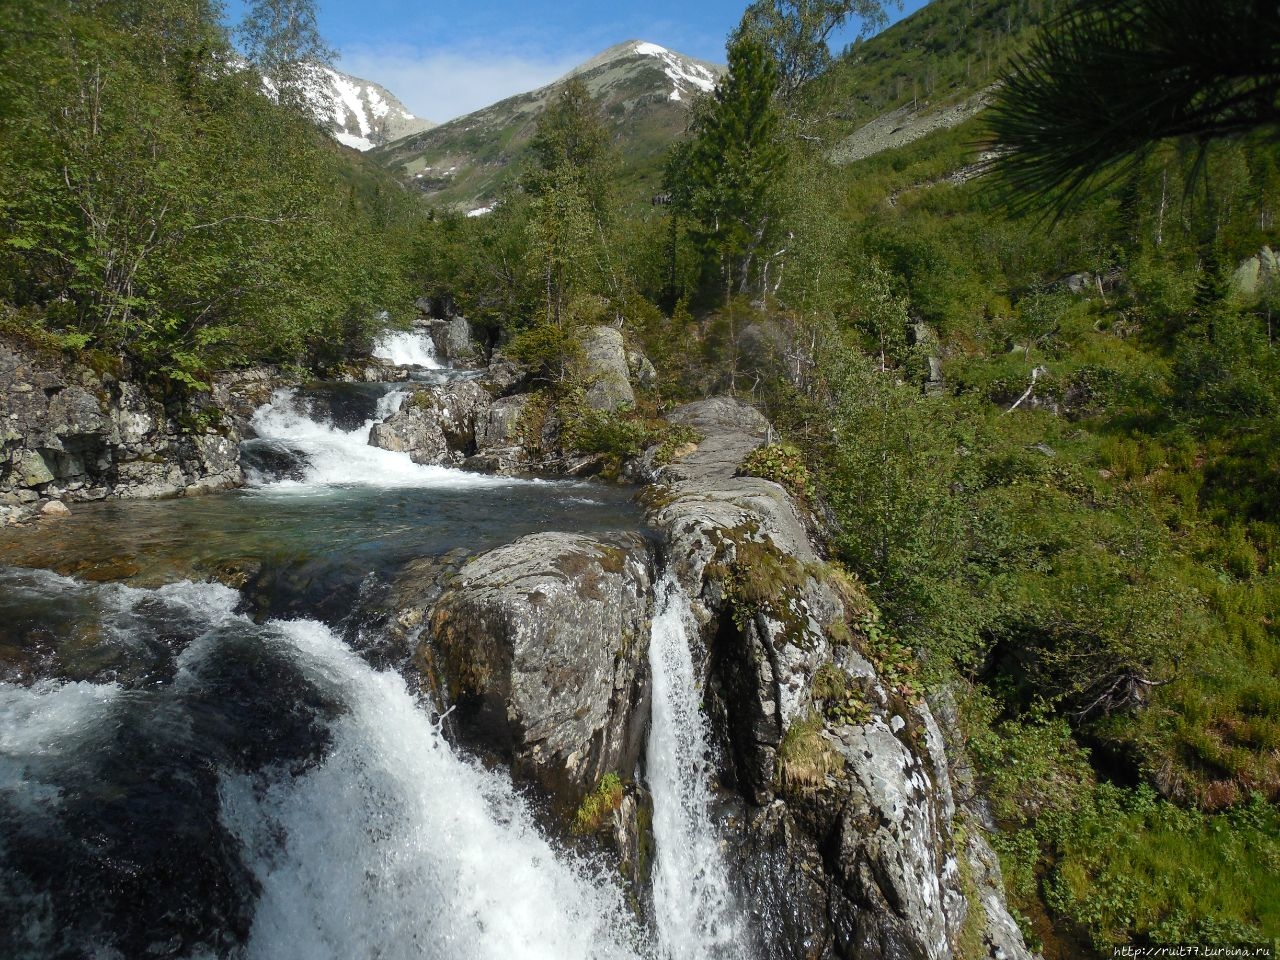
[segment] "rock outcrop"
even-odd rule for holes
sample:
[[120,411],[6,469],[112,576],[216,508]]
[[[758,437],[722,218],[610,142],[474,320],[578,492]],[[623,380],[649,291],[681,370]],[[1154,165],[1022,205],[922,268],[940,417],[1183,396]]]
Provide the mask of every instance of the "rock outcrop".
[[722,784],[740,797],[739,827],[728,836],[748,899],[762,915],[763,951],[771,957],[944,958],[954,955],[961,939],[981,942],[990,956],[1006,960],[1030,956],[1003,903],[994,856],[975,831],[963,831],[952,793],[944,741],[926,702],[902,684],[889,682],[869,640],[870,608],[857,584],[820,562],[809,540],[801,513],[784,489],[769,481],[735,475],[742,458],[768,436],[768,424],[750,407],[721,397],[676,410],[671,419],[694,426],[705,438],[695,451],[656,472],[649,522],[663,534],[666,562],[690,596],[706,645],[705,680],[708,708],[720,737]]
[[398,411],[371,429],[370,444],[388,450],[407,453],[415,463],[431,465],[457,465],[476,452],[478,426],[488,430],[492,398],[486,390],[473,380],[456,380],[442,386],[422,388],[414,392]]
[[435,355],[438,360],[458,369],[471,369],[485,366],[486,361],[485,352],[475,338],[472,326],[463,316],[453,316],[447,319],[428,319],[423,323],[432,340]]
[[538,782],[569,810],[609,771],[630,776],[639,759],[647,715],[647,652],[651,598],[651,579],[646,541],[638,534],[601,538],[571,534],[534,534],[475,558],[462,567],[432,611],[418,655],[419,666],[454,712],[451,718],[460,739],[470,747],[510,763],[516,775]]
[[[239,432],[233,417],[224,416],[219,397],[206,393],[188,397],[183,405],[166,404],[117,372],[96,370],[81,364],[69,364],[6,344],[0,344],[0,414],[3,418],[3,445],[0,449],[0,504],[7,514],[25,513],[29,506],[54,498],[69,501],[190,495],[239,485],[243,480],[238,461]],[[229,394],[230,387],[223,383],[215,392]]]
[[627,351],[621,331],[609,326],[597,326],[590,329],[583,338],[584,368],[587,405],[596,410],[615,410],[634,405],[635,397],[629,378],[630,370]]
[[1258,254],[1244,260],[1232,274],[1230,281],[1230,286],[1233,292],[1244,299],[1249,300],[1257,298],[1269,287],[1275,284],[1280,275],[1280,257],[1268,246],[1263,246]]

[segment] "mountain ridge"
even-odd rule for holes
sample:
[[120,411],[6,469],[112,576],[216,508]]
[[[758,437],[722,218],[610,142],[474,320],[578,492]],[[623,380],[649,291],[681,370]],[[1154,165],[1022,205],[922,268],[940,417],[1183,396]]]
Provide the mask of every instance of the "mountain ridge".
[[301,84],[303,97],[314,118],[336,141],[364,153],[383,144],[436,127],[436,123],[416,116],[382,84],[345,73],[327,65],[306,64]]
[[420,133],[412,134],[373,150],[371,156],[440,207],[468,213],[486,208],[515,175],[535,132],[538,117],[570,79],[582,79],[596,104],[615,143],[624,155],[624,165],[640,167],[661,153],[686,129],[689,106],[697,96],[712,89],[726,68],[721,65],[699,60],[647,41],[632,39],[608,48],[547,85],[510,97]]

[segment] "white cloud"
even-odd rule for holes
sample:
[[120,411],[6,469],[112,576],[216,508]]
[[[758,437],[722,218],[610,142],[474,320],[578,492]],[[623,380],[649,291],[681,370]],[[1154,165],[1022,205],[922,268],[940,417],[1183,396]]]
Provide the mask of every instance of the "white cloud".
[[415,49],[401,46],[393,48],[355,47],[344,49],[337,67],[344,72],[382,84],[404,103],[415,115],[439,123],[455,118],[510,96],[540,87],[560,77],[596,52],[549,55],[539,55],[516,51],[477,47],[446,49]]

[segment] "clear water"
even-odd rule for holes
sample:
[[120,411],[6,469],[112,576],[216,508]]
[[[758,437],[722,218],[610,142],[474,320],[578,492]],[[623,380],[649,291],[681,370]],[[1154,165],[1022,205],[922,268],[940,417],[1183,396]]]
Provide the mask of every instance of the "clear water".
[[78,505],[64,521],[0,534],[0,856],[0,956],[7,958],[230,958],[234,960],[485,960],[489,958],[723,960],[743,956],[740,927],[709,809],[707,741],[690,654],[687,601],[673,582],[663,583],[653,629],[654,718],[647,775],[654,801],[654,922],[640,924],[608,871],[547,841],[528,804],[502,772],[484,770],[445,742],[432,709],[395,670],[378,669],[344,642],[344,630],[372,583],[386,583],[410,560],[484,550],[538,530],[602,531],[638,528],[640,515],[627,489],[580,483],[501,479],[418,465],[367,445],[368,428],[403,402],[403,386],[362,385],[283,391],[255,417],[246,455],[253,486],[233,493],[187,500]]

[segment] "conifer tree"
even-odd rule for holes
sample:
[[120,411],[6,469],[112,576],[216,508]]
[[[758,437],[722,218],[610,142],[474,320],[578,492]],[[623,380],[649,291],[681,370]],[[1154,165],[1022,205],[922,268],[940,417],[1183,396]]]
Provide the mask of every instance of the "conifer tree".
[[780,118],[774,99],[778,84],[777,65],[763,44],[752,35],[741,32],[728,49],[729,71],[711,99],[695,113],[693,140],[674,151],[667,170],[668,187],[676,212],[691,221],[691,233],[708,264],[715,264],[726,296],[750,291],[753,279],[758,279],[761,253],[778,230],[778,187],[787,156],[780,137]]
[[1039,36],[1026,56],[1017,59],[1005,79],[989,116],[989,126],[1003,152],[996,166],[1021,202],[1047,204],[1060,212],[1084,194],[1130,175],[1162,140],[1193,139],[1200,145],[1255,130],[1280,128],[1280,28],[1273,5],[1259,0],[1221,0],[1210,13],[1201,0],[1080,0]]

